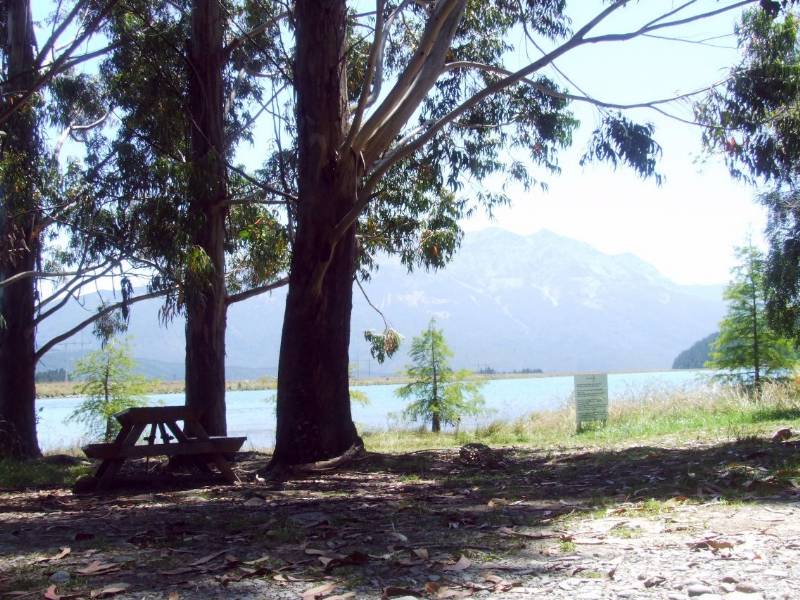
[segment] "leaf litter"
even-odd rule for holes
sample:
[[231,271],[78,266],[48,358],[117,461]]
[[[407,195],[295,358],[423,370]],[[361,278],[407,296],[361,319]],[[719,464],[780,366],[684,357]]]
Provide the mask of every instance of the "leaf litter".
[[[800,540],[769,530],[796,519],[797,489],[790,480],[771,475],[779,465],[784,470],[798,450],[790,443],[773,444],[751,441],[716,444],[572,451],[502,450],[502,466],[491,469],[459,460],[457,451],[442,450],[396,455],[373,455],[348,468],[273,484],[254,479],[233,487],[176,476],[149,493],[121,488],[106,496],[75,496],[67,490],[1,492],[0,540],[0,569],[0,582],[16,597],[74,598],[141,597],[142,593],[161,591],[166,599],[213,597],[215,586],[232,590],[242,597],[297,597],[327,600],[407,596],[434,598],[464,598],[482,590],[504,597],[529,588],[536,581],[623,583],[640,547],[657,552],[664,535],[683,535],[684,552],[762,560],[761,540],[775,539],[797,556]],[[698,526],[710,510],[722,511],[721,497],[753,502],[772,499],[757,516],[762,530],[739,536],[718,527],[713,534]],[[64,592],[46,582],[55,566],[63,564],[82,579]],[[650,573],[636,584],[642,589],[671,585],[669,572]],[[249,454],[235,465],[241,473],[253,472],[267,460],[263,455]],[[649,519],[663,524],[659,532],[636,525]],[[269,510],[242,507],[252,497]],[[18,589],[21,569],[25,569],[28,589]],[[600,580],[585,579],[586,574],[597,573]],[[796,504],[774,505],[784,499]]]

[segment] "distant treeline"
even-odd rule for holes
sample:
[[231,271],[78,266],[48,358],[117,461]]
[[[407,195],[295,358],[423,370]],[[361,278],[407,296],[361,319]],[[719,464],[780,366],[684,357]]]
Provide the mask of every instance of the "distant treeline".
[[36,371],[35,380],[37,383],[50,382],[63,382],[68,381],[68,372],[63,368],[56,368],[58,369],[53,369],[41,371]]
[[487,366],[478,369],[477,374],[483,375],[506,374],[539,374],[543,373],[543,370],[538,368],[524,368],[519,370],[503,371],[498,371],[491,367]]
[[719,333],[713,333],[696,342],[688,349],[680,353],[675,359],[672,366],[673,369],[692,369],[703,368],[705,364],[709,359],[711,346],[718,337]]

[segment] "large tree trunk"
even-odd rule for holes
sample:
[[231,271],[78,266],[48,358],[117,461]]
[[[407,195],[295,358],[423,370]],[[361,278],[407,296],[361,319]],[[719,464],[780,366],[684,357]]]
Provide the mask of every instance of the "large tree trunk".
[[186,286],[187,323],[186,328],[186,403],[202,415],[200,422],[210,435],[223,435],[227,434],[225,404],[225,333],[226,325],[225,254],[224,250],[227,191],[224,141],[223,32],[224,21],[218,0],[194,0],[192,15],[192,35],[189,48],[189,109],[192,170],[190,185],[190,216],[195,245],[203,250],[209,260],[209,269],[189,276]]
[[[28,458],[40,455],[36,432],[35,403],[35,330],[34,323],[35,279],[27,278],[0,289],[0,428],[0,456]],[[3,175],[0,181],[0,282],[18,273],[35,269],[39,250],[38,227],[38,208],[35,191],[36,167],[38,162],[37,123],[34,108],[29,104],[14,113],[5,126],[5,137],[0,139],[0,159],[3,163]],[[29,0],[7,0],[5,50],[8,70],[6,83],[2,88],[3,100],[8,101],[30,88],[35,76],[33,50],[35,44]]]
[[351,418],[348,381],[350,322],[356,246],[354,226],[339,241],[332,238],[334,227],[356,202],[358,175],[355,157],[338,154],[344,139],[347,116],[345,41],[346,33],[346,0],[299,0],[295,7],[296,39],[295,75],[298,104],[299,195],[298,220],[282,334],[278,374],[276,447],[271,467],[300,464],[335,458],[361,442]]

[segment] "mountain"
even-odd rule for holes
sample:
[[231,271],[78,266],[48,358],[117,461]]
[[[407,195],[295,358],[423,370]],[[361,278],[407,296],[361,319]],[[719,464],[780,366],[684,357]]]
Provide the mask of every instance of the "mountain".
[[[443,271],[409,273],[397,261],[385,260],[365,289],[371,301],[406,338],[398,356],[381,366],[371,359],[363,331],[384,328],[381,318],[355,288],[350,356],[358,376],[394,373],[407,363],[406,353],[411,337],[418,334],[434,316],[454,353],[453,366],[474,369],[488,366],[497,370],[542,369],[546,371],[669,369],[674,356],[705,332],[715,328],[724,311],[721,286],[681,286],[666,279],[653,266],[630,254],[607,255],[584,243],[544,231],[523,237],[498,228],[468,233],[455,259]],[[228,318],[227,350],[228,378],[239,368],[264,374],[276,374],[285,289],[231,306]],[[176,321],[166,327],[159,326],[157,300],[133,306],[130,332],[136,357],[180,365],[183,359],[184,342],[182,322]],[[75,306],[56,315],[39,329],[42,340],[92,309],[92,299],[87,297],[85,309]],[[88,333],[62,348],[73,352],[95,345]]]
[[673,369],[694,369],[703,368],[705,364],[710,358],[710,352],[711,346],[716,340],[719,334],[715,332],[694,343],[691,347],[681,352],[675,359],[672,366]]

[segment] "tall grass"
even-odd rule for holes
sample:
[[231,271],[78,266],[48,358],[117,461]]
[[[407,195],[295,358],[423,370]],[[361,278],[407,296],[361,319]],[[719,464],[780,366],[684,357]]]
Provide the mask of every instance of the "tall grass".
[[537,412],[513,421],[496,421],[468,432],[432,434],[420,430],[365,433],[364,438],[368,448],[378,451],[407,451],[426,448],[457,446],[471,441],[498,445],[573,446],[610,445],[634,441],[655,440],[679,442],[697,439],[710,441],[764,434],[779,425],[800,427],[800,390],[795,383],[774,383],[765,385],[758,396],[742,388],[722,385],[681,389],[653,388],[626,393],[611,405],[607,424],[576,433],[576,419],[574,405],[551,411]]

